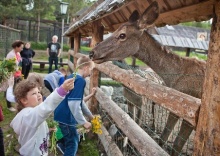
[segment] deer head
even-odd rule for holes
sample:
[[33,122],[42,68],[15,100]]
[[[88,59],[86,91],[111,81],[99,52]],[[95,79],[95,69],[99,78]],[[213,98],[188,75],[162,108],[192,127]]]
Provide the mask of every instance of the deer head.
[[108,38],[102,42],[100,43],[95,47],[93,49],[90,53],[90,58],[92,58],[95,63],[101,63],[107,61],[117,60],[121,60],[127,57],[136,54],[139,49],[141,35],[143,34],[143,29],[144,29],[152,25],[158,17],[159,15],[159,9],[158,4],[155,0],[144,12],[140,17],[138,11],[134,11],[129,18],[129,21],[122,25]]

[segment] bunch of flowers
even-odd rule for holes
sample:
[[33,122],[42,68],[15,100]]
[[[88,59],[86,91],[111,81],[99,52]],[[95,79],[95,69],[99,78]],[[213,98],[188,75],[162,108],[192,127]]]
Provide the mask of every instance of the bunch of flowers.
[[100,115],[95,115],[91,122],[92,124],[92,132],[98,134],[102,134],[101,125],[102,124],[101,117]]
[[58,125],[59,124],[55,121],[51,119],[48,119],[47,122],[48,126],[50,130],[50,147],[49,152],[54,154],[54,156],[56,156],[58,154],[56,148],[56,144],[57,140],[56,133]]
[[10,77],[11,73],[14,73],[12,72],[16,71],[16,59],[14,58],[12,59],[7,59],[9,60],[4,59],[0,65],[0,85],[4,82]]
[[8,81],[7,81],[13,72],[16,71],[16,59],[14,58],[15,59],[10,59],[8,60],[4,59],[0,65],[0,92],[2,91],[6,91],[6,90],[8,87]]
[[[101,126],[102,126],[101,116],[99,115],[94,115],[94,117],[91,121],[92,127],[92,129],[91,129],[93,133],[100,134],[102,134]],[[84,139],[84,134],[88,132],[90,130],[86,129],[83,125],[77,125],[77,130],[79,134],[83,135],[83,141]]]

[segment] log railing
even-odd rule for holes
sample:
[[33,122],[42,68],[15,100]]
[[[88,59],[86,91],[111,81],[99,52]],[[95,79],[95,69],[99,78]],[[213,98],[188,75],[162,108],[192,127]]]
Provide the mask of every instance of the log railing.
[[[100,71],[129,88],[135,91],[136,93],[147,97],[178,116],[184,119],[190,123],[196,128],[197,123],[199,108],[201,104],[201,100],[197,98],[188,95],[180,92],[174,89],[154,83],[143,78],[133,73],[118,67],[109,62],[107,62],[100,64],[95,64],[95,68]],[[149,136],[145,131],[140,128],[138,124],[136,124],[134,120],[128,115],[116,104],[105,96],[100,89],[97,89],[97,92],[95,96],[98,101],[100,105],[111,117],[117,125],[129,139],[134,146],[139,151],[141,155],[167,155],[167,153],[152,139]],[[84,54],[76,53],[75,57],[79,57]],[[147,146],[149,144],[152,146]]]

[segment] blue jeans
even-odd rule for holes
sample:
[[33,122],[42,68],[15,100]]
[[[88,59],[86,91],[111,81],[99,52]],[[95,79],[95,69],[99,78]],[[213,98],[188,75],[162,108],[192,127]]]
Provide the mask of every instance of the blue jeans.
[[59,69],[58,68],[58,57],[49,57],[49,69],[48,73],[51,73],[52,71],[52,67],[54,61],[55,66],[55,70]]
[[71,126],[59,123],[59,126],[63,135],[64,145],[64,156],[76,156],[77,151],[78,149],[79,139],[77,131],[75,126]]

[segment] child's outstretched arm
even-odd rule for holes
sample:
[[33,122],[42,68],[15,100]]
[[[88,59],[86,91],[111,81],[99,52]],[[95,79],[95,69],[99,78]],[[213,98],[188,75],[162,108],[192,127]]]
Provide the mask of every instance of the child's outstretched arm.
[[55,109],[60,103],[68,93],[69,91],[70,90],[74,88],[74,80],[73,78],[65,81],[62,85],[62,86],[53,91],[45,100],[45,101],[41,103],[37,106],[30,110],[25,114],[25,118],[26,120],[23,119],[23,123],[24,121],[26,125],[31,125],[31,127],[37,127],[48,118],[49,114],[53,112]]
[[83,99],[86,103],[94,94],[95,96],[96,90],[95,86],[93,89],[92,87],[92,91],[91,94],[90,94],[83,98]]
[[74,78],[70,78],[70,79],[65,80],[63,84],[61,86],[67,93],[68,91],[73,89],[74,87]]

